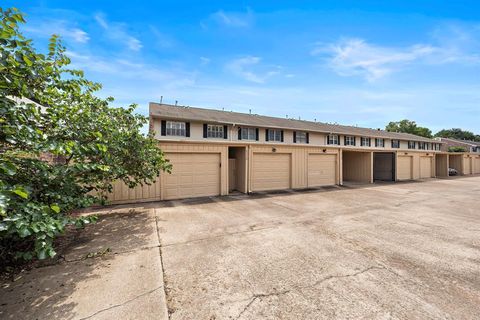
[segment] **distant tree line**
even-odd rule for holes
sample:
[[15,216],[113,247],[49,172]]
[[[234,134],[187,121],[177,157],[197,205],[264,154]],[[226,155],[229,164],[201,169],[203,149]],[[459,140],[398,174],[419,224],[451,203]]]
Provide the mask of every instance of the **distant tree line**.
[[397,132],[408,133],[429,138],[438,137],[449,138],[461,140],[480,141],[480,135],[475,133],[457,128],[447,129],[443,129],[434,134],[432,132],[429,128],[418,126],[415,121],[405,119],[403,120],[394,122],[390,122],[386,125],[385,130],[391,132]]

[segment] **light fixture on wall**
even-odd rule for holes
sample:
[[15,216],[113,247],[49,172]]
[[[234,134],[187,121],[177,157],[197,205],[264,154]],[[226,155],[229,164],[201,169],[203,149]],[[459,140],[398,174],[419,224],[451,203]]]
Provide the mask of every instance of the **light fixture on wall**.
[[326,153],[327,149],[323,149],[323,152]]
[[272,152],[276,152],[277,150],[274,146],[272,149]]

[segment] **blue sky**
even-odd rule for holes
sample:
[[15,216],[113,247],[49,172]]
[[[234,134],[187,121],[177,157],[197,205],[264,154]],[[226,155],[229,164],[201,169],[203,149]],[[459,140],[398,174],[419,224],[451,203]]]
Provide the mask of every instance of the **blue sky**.
[[103,83],[102,96],[113,96],[117,106],[139,103],[139,113],[148,114],[148,102],[162,100],[168,103],[213,108],[270,115],[379,128],[389,122],[408,118],[435,131],[444,128],[458,127],[480,133],[480,3],[475,1],[173,1],[12,1],[6,0],[2,7],[15,6],[27,14],[26,34],[34,39],[37,48],[44,51],[49,36],[54,32],[62,36],[74,66],[85,71],[87,78]]

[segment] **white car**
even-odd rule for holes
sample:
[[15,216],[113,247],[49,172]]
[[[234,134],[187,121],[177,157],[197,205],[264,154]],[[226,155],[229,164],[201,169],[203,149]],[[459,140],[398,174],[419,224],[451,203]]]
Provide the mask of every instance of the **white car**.
[[448,168],[448,172],[449,176],[451,176],[458,175],[458,171],[456,169],[452,168]]

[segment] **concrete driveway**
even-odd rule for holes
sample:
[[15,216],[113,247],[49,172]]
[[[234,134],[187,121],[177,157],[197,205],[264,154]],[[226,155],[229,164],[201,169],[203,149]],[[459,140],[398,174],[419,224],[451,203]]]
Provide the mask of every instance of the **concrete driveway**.
[[[129,214],[127,206],[111,207],[98,225],[90,227],[65,249],[66,261],[53,266],[34,269],[15,282],[5,282],[0,292],[0,318],[22,318],[119,319],[295,319],[480,319],[480,177],[470,177],[420,182],[332,188],[320,190],[249,196],[237,196],[156,203],[136,207]],[[111,252],[84,259],[86,252],[102,252],[107,246]]]

